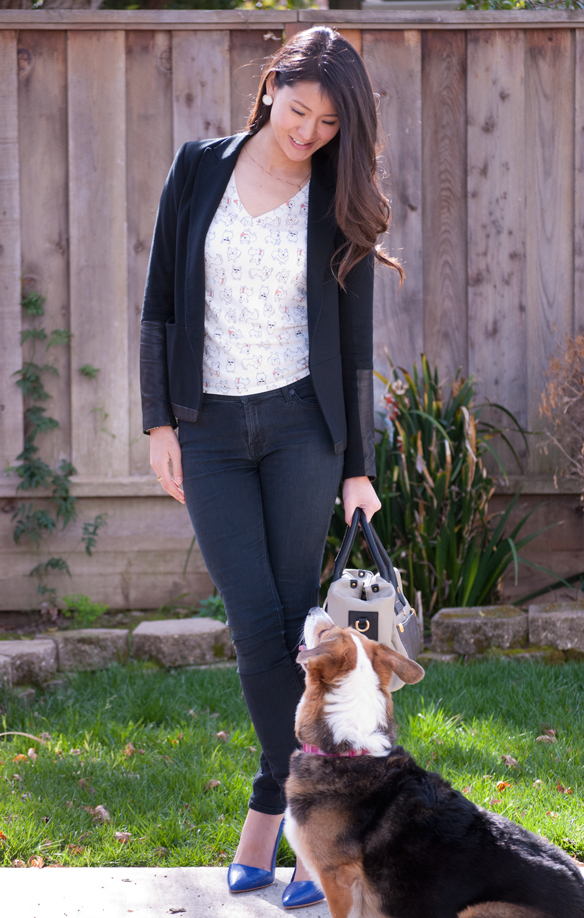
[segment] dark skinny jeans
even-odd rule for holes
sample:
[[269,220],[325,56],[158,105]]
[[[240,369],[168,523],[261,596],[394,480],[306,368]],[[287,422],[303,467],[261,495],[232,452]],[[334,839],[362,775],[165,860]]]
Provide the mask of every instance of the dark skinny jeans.
[[284,788],[291,754],[298,745],[294,733],[294,714],[304,687],[302,669],[294,662],[306,615],[318,602],[319,578],[323,553],[344,459],[334,453],[331,437],[319,407],[309,376],[296,383],[268,392],[240,397],[205,395],[197,423],[179,422],[186,502],[203,560],[223,599],[236,648],[239,674],[246,703],[262,748],[259,770],[255,776],[249,807],[265,814],[281,814],[285,809]]

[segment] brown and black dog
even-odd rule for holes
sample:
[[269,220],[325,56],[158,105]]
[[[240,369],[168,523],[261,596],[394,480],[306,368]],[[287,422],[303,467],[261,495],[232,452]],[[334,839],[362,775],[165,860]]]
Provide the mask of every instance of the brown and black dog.
[[584,918],[584,880],[574,862],[558,848],[502,817],[479,808],[440,777],[419,767],[402,747],[392,745],[395,739],[392,698],[388,688],[393,672],[410,685],[422,679],[425,671],[416,663],[348,628],[341,631],[321,609],[314,609],[306,620],[305,641],[297,660],[306,669],[307,686],[297,710],[296,731],[304,750],[293,753],[286,792],[285,832],[291,844],[325,892],[333,918]]

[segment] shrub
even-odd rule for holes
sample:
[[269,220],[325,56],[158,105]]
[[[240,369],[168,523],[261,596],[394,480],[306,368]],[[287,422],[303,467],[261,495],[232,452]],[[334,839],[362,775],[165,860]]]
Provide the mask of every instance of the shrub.
[[542,448],[547,449],[552,443],[560,452],[560,464],[556,473],[580,481],[584,493],[584,336],[580,335],[575,338],[566,337],[562,351],[555,354],[550,362],[548,370],[548,381],[541,400],[540,413],[545,420],[547,441]]
[[215,619],[224,622],[228,621],[227,620],[225,609],[223,601],[220,595],[216,594],[211,594],[208,598],[199,602],[199,615],[205,617]]
[[[382,505],[374,520],[375,528],[403,577],[405,591],[413,602],[415,591],[419,591],[424,614],[431,616],[442,607],[490,604],[497,600],[503,575],[512,563],[517,577],[518,563],[536,566],[517,553],[541,531],[517,539],[530,513],[507,533],[505,528],[520,496],[515,495],[505,512],[494,517],[488,515],[488,502],[494,490],[494,481],[483,464],[483,456],[490,450],[505,473],[490,440],[502,438],[515,453],[504,428],[497,428],[481,418],[485,405],[474,407],[474,380],[457,376],[446,399],[438,380],[438,370],[431,371],[426,356],[422,355],[420,372],[415,365],[412,374],[391,366],[390,379],[376,374],[386,386],[376,454],[378,476],[374,484]],[[343,509],[339,501],[329,534],[324,580],[328,577],[345,527]],[[363,546],[355,545],[351,567],[368,567]],[[501,406],[488,404],[509,416],[513,428],[526,438],[516,419]]]
[[65,617],[71,617],[75,619],[75,625],[81,627],[85,627],[89,626],[106,612],[108,608],[107,605],[94,602],[85,594],[70,594],[63,597],[63,601],[66,607],[61,611]]

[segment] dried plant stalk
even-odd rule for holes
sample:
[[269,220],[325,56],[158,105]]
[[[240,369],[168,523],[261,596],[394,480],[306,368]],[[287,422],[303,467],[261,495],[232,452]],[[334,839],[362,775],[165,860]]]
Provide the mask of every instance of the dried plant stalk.
[[557,474],[570,478],[580,480],[584,493],[584,334],[574,338],[567,336],[562,347],[551,359],[547,373],[548,380],[540,404],[540,415],[546,422],[545,430],[546,440],[541,448],[545,449],[552,444],[559,450],[564,462],[557,470]]

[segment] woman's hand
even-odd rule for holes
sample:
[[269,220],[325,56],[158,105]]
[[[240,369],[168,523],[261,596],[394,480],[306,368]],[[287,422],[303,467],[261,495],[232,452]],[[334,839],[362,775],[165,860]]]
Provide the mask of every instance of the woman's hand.
[[171,426],[165,426],[150,430],[150,463],[156,474],[158,479],[164,490],[181,503],[185,505],[185,498],[182,488],[182,473],[181,450],[176,434]]
[[365,476],[345,479],[342,490],[345,513],[345,520],[347,525],[351,524],[354,512],[358,506],[364,510],[368,523],[374,514],[381,508],[381,504],[377,495],[369,479]]

